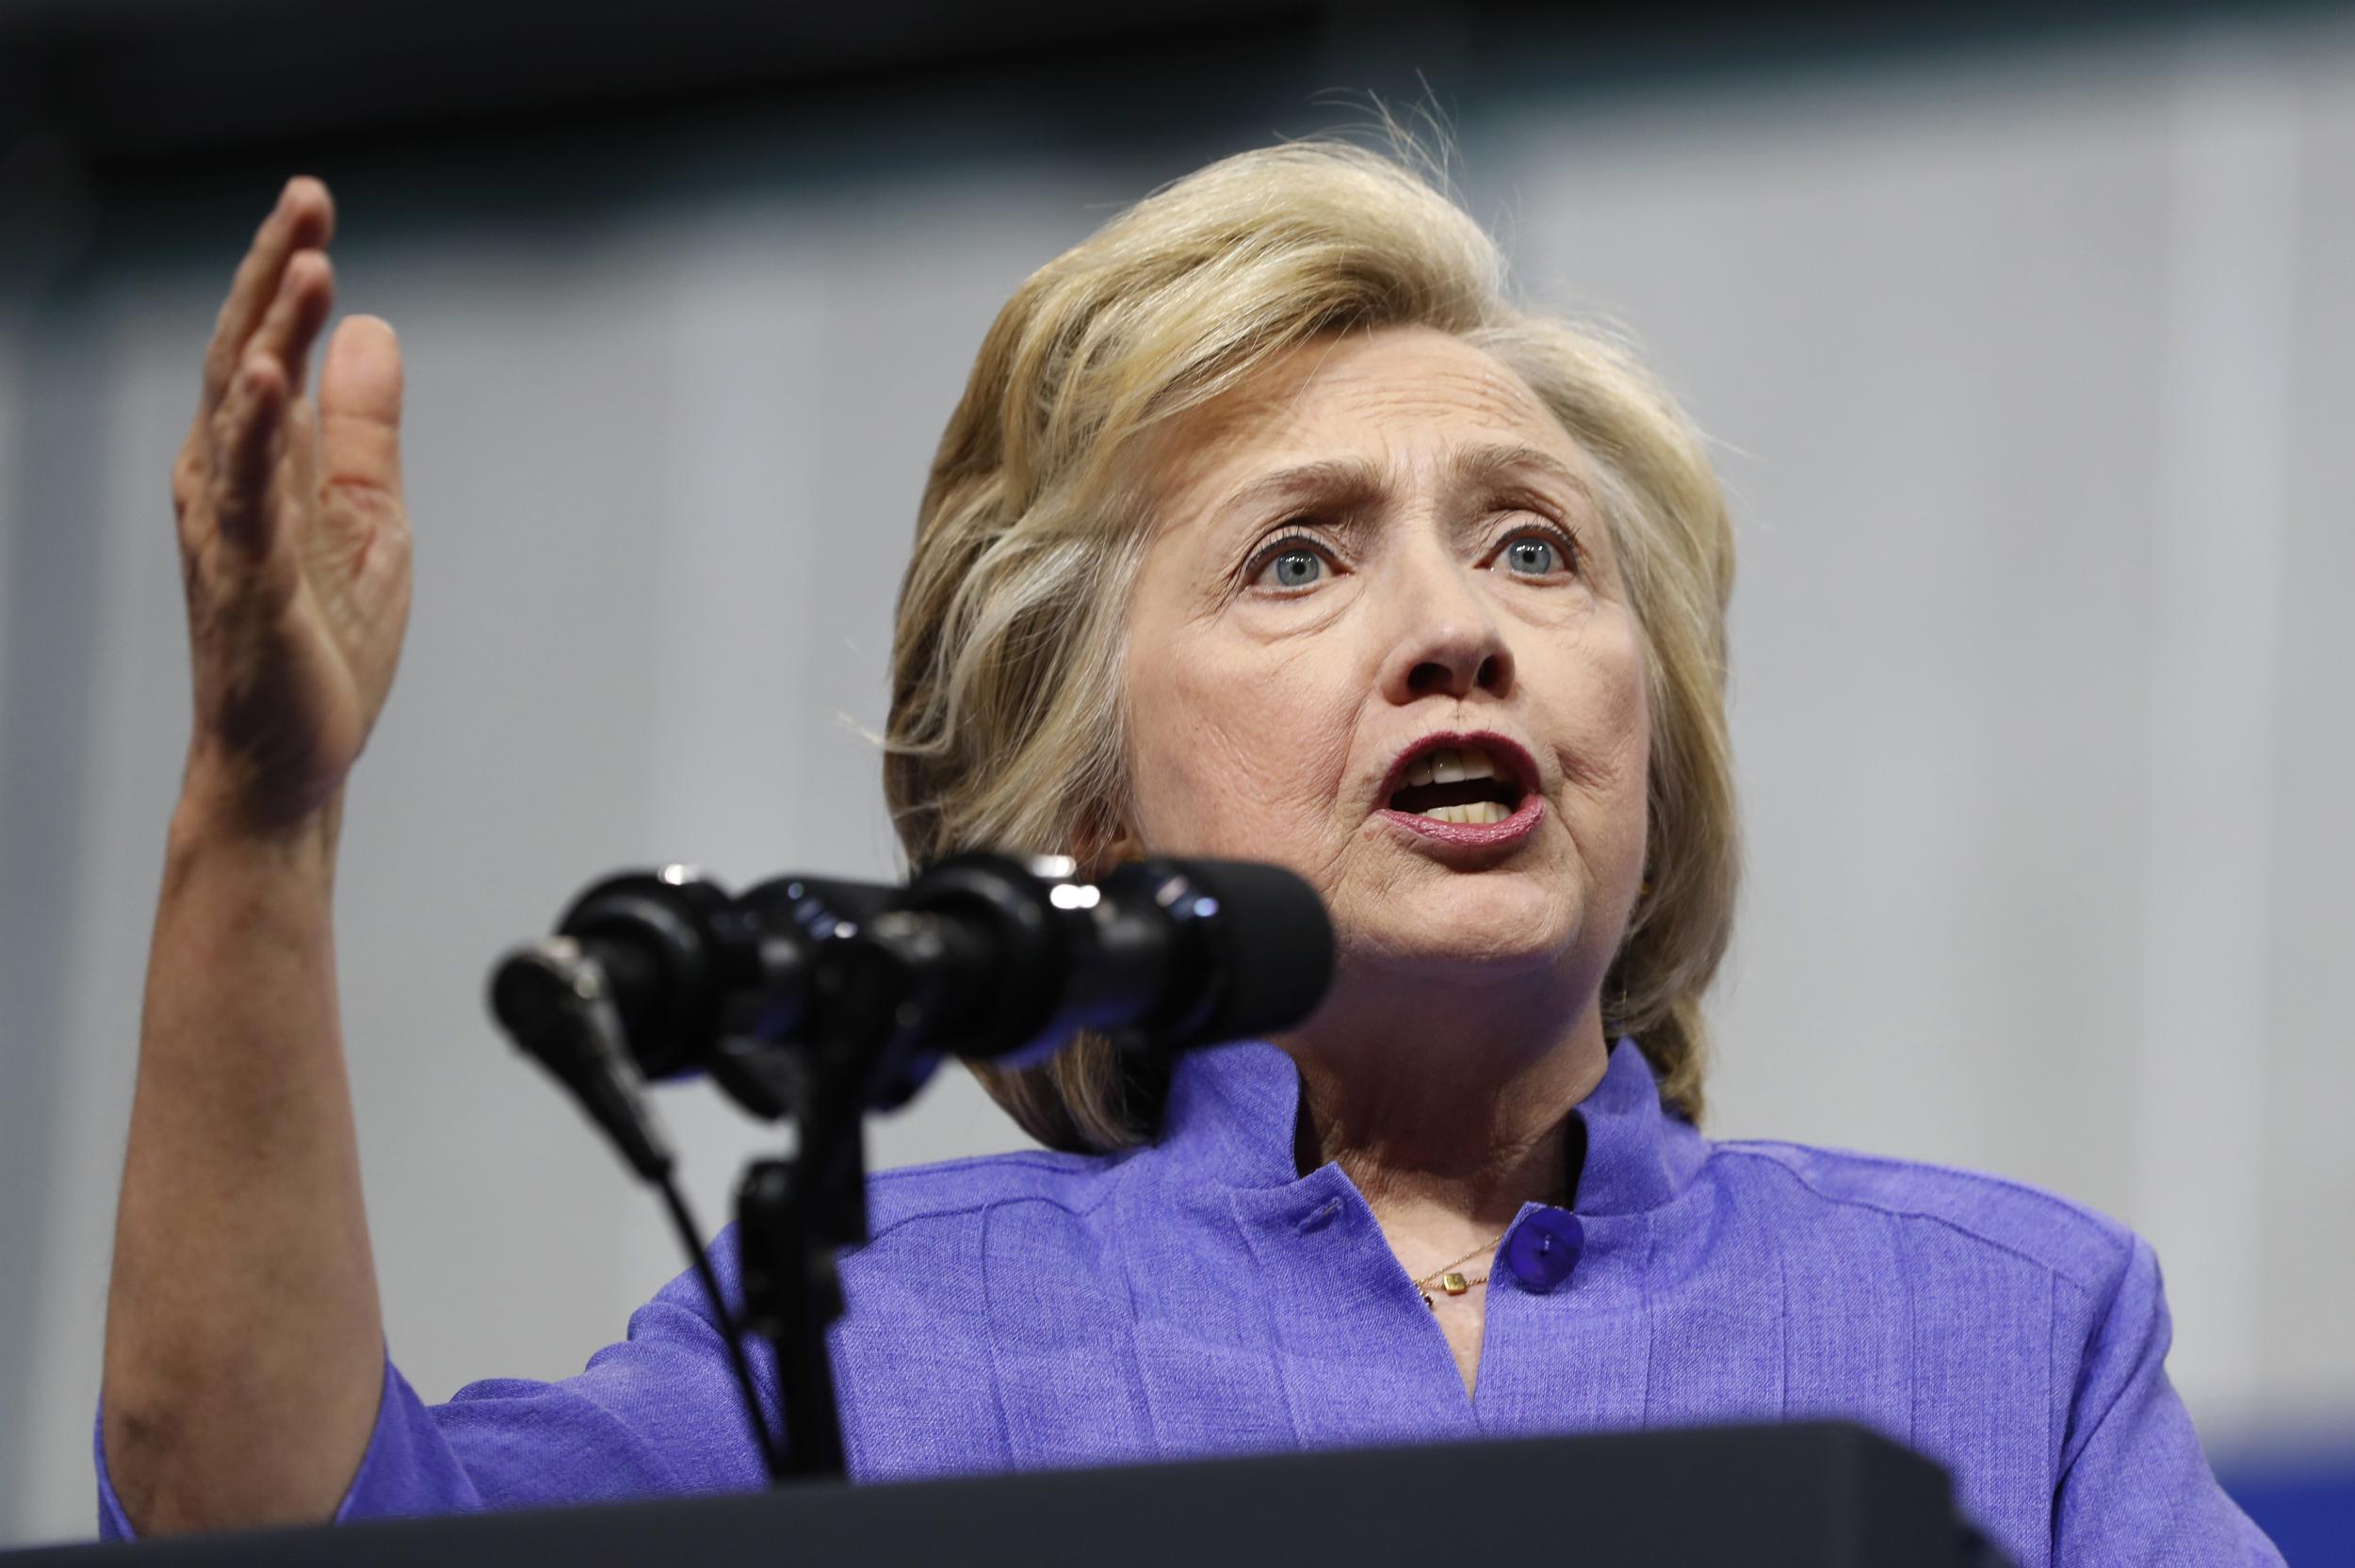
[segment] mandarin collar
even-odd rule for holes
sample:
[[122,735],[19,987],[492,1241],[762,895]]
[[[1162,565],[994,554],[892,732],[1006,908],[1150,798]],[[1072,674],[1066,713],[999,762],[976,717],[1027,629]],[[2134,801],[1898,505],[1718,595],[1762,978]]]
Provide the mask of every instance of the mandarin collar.
[[[1170,1156],[1235,1188],[1276,1188],[1305,1180],[1295,1166],[1294,1137],[1302,1085],[1296,1066],[1283,1049],[1266,1042],[1252,1042],[1187,1053],[1175,1064],[1161,1145]],[[1587,1124],[1587,1150],[1573,1205],[1578,1213],[1602,1215],[1642,1212],[1670,1203],[1690,1184],[1706,1156],[1706,1142],[1687,1120],[1664,1107],[1650,1065],[1632,1037],[1623,1037],[1613,1046],[1602,1080],[1574,1110]]]

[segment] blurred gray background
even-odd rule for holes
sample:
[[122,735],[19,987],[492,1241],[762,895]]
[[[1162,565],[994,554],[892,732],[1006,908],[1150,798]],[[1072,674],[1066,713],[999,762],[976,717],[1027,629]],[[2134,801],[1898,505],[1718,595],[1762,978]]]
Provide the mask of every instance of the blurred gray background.
[[[995,308],[1026,274],[1137,197],[1225,152],[1365,121],[1365,89],[1435,105],[1453,121],[1469,204],[1504,237],[1533,299],[1626,323],[1716,442],[1742,530],[1732,706],[1751,849],[1740,934],[1720,987],[1713,1132],[1848,1146],[1993,1171],[2100,1206],[2154,1239],[2177,1318],[2171,1368],[2219,1462],[2348,1452],[2355,1438],[2355,1170],[2346,950],[2355,932],[2355,16],[2329,8],[2108,7],[2062,27],[2022,8],[1806,13],[1771,28],[1702,8],[1604,25],[1512,9],[1146,6],[1120,21],[1051,5],[1015,24],[905,3],[818,19],[724,6],[348,6],[332,22],[282,5],[6,4],[0,31],[0,1545],[91,1533],[89,1428],[148,926],[187,729],[186,655],[166,482],[227,272],[286,173],[325,174],[341,201],[340,307],[389,316],[407,352],[416,604],[398,688],[352,784],[338,912],[345,1015],[392,1351],[429,1398],[479,1375],[570,1373],[681,1263],[656,1210],[565,1102],[491,1031],[479,997],[489,962],[607,868],[691,859],[740,882],[787,867],[880,877],[897,870],[868,731],[882,722],[890,610],[929,453]],[[882,1165],[1015,1147],[1021,1135],[954,1073],[872,1140]],[[663,1095],[706,1223],[765,1134],[690,1088]]]

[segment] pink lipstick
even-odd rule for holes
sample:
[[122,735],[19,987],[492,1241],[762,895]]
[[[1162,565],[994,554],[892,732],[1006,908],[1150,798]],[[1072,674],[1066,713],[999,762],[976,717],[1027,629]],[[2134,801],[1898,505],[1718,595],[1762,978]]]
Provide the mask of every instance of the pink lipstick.
[[1494,849],[1513,845],[1533,832],[1546,813],[1534,760],[1520,744],[1494,732],[1439,732],[1421,737],[1402,752],[1389,768],[1376,813],[1418,837],[1466,849]]

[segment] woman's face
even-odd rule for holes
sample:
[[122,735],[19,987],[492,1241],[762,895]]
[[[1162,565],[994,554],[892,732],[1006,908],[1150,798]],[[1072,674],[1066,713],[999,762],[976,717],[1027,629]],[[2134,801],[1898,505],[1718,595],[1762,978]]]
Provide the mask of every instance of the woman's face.
[[1399,329],[1318,339],[1190,418],[1157,466],[1157,527],[1133,595],[1127,676],[1136,834],[1154,852],[1274,861],[1307,876],[1333,913],[1344,962],[1439,980],[1500,979],[1536,971],[1598,991],[1631,912],[1644,865],[1648,717],[1640,634],[1587,480],[1587,457],[1521,380],[1486,353],[1428,329]]

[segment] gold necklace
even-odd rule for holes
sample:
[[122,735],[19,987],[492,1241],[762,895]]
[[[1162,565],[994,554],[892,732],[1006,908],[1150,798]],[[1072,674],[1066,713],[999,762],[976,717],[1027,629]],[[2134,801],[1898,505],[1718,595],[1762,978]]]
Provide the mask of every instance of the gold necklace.
[[1460,1266],[1486,1252],[1491,1254],[1509,1230],[1480,1248],[1476,1247],[1460,1257],[1415,1282],[1427,1308],[1436,1313],[1436,1301],[1432,1293],[1435,1288],[1452,1297],[1465,1294],[1473,1286],[1486,1284],[1487,1275],[1470,1276],[1458,1271]]

